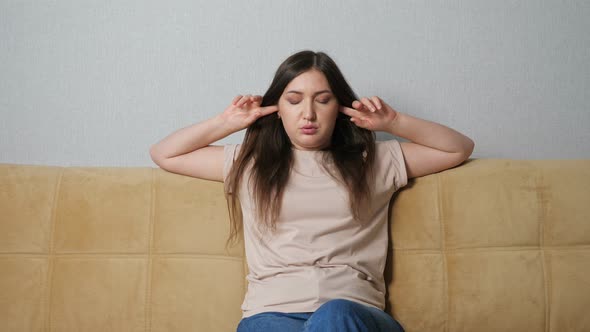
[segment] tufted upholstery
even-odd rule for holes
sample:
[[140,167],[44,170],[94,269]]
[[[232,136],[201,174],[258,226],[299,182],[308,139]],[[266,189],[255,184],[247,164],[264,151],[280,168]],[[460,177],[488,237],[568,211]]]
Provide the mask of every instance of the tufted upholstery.
[[[0,164],[0,321],[2,331],[233,331],[241,315],[240,306],[245,289],[245,263],[242,243],[226,251],[224,245],[228,230],[227,208],[221,184],[173,174],[153,168],[62,167]],[[385,273],[389,284],[388,309],[409,331],[590,331],[590,316],[586,315],[590,302],[590,160],[532,161],[476,159],[450,170],[415,179],[394,196],[391,206],[392,250]]]

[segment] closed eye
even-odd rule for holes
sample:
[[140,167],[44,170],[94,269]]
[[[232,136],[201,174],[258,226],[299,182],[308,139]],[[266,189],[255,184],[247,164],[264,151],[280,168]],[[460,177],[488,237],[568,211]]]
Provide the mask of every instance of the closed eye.
[[[322,100],[318,100],[316,101],[322,104],[327,104],[329,103],[331,99],[329,98],[327,99]],[[296,101],[288,100],[288,101],[291,105],[295,105],[300,103],[300,101]]]

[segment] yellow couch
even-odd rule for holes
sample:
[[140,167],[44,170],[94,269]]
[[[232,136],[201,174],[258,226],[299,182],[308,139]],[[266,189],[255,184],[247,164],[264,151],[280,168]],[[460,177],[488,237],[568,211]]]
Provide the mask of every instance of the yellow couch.
[[[234,331],[241,315],[240,306],[246,286],[245,277],[246,268],[242,243],[226,252],[224,246],[228,230],[228,214],[221,183],[206,181],[169,173],[157,168],[62,167],[0,164],[0,331]],[[388,309],[409,331],[590,331],[590,160],[551,161],[475,159],[453,169],[413,180],[393,198],[391,206],[392,251],[385,273],[389,285]]]

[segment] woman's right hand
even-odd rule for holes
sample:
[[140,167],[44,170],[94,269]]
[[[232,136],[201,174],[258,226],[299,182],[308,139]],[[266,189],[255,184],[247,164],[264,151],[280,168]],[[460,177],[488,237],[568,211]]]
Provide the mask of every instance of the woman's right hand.
[[246,96],[239,95],[234,98],[232,102],[224,111],[220,116],[223,120],[224,124],[236,131],[244,129],[249,126],[259,118],[278,111],[278,106],[274,105],[263,107],[259,106],[262,100],[262,96],[244,95]]

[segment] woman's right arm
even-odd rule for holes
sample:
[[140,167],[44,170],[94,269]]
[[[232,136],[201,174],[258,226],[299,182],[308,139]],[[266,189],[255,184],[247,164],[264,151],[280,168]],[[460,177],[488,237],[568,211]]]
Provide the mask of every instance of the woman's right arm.
[[249,95],[243,96],[235,96],[230,106],[221,114],[202,122],[177,130],[150,148],[150,155],[153,161],[161,168],[170,172],[198,178],[223,182],[224,147],[211,145],[210,144],[247,127],[257,119],[262,116],[275,112],[279,108],[275,106],[259,107],[262,97]]

